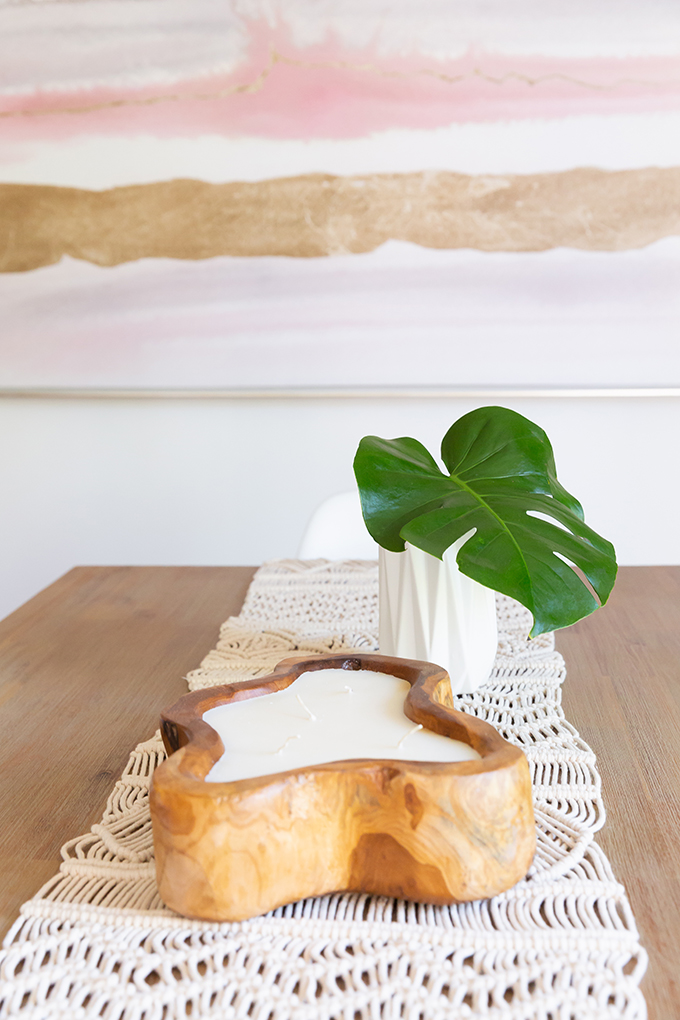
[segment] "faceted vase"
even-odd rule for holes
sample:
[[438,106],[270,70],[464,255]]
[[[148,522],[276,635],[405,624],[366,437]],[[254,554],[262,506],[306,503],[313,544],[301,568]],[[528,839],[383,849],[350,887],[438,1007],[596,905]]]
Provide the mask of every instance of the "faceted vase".
[[460,572],[456,562],[457,552],[468,537],[468,532],[447,550],[441,560],[407,543],[405,552],[395,553],[379,548],[379,649],[382,654],[429,661],[448,670],[453,694],[471,693],[488,679],[497,650],[497,633],[495,593]]

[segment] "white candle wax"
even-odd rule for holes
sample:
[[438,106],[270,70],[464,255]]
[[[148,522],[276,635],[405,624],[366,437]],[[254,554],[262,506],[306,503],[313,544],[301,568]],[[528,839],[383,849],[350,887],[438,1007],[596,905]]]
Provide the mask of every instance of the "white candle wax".
[[328,762],[359,758],[447,762],[478,760],[480,756],[467,744],[417,726],[404,715],[403,706],[410,684],[392,675],[364,670],[350,671],[337,668],[304,673],[286,689],[244,701],[226,704],[207,711],[202,717],[221,737],[226,751],[205,778],[211,782],[225,782],[261,776]]

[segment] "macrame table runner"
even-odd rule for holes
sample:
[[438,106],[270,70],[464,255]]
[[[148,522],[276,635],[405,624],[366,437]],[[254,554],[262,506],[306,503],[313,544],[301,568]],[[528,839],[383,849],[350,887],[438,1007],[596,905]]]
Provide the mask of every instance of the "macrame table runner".
[[[187,1017],[226,1020],[445,1020],[475,1016],[498,1020],[643,1020],[647,1011],[638,985],[647,965],[626,895],[593,837],[605,820],[594,754],[565,719],[559,703],[565,668],[549,634],[529,642],[530,614],[509,599],[498,597],[500,648],[491,678],[477,693],[456,698],[457,707],[488,721],[526,753],[533,777],[539,847],[527,879],[493,899],[446,908],[356,894],[337,894],[298,902],[244,923],[218,924],[187,920],[164,908],[156,890],[148,799],[150,775],[164,753],[158,736],[138,746],[110,797],[101,823],[64,846],[61,870],[21,910],[0,958],[0,1016],[39,1020],[174,1020]],[[377,566],[368,562],[276,561],[258,570],[240,615],[223,624],[218,645],[188,678],[191,689],[266,675],[280,659],[292,654],[377,649]]]

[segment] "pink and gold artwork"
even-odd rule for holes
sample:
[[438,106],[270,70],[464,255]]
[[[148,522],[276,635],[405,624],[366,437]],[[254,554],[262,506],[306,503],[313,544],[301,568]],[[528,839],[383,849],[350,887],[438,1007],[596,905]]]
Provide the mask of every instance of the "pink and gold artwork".
[[4,323],[0,359],[5,387],[224,387],[426,385],[650,385],[666,383],[675,366],[680,208],[680,12],[671,0],[627,4],[524,0],[508,2],[347,0],[266,3],[262,0],[51,0],[0,1],[0,294]]

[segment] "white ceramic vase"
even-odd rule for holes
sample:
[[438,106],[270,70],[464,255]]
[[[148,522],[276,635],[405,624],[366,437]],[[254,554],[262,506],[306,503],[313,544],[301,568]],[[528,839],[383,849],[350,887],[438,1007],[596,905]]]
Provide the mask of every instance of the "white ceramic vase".
[[457,552],[471,534],[467,533],[447,550],[441,560],[407,543],[405,552],[395,553],[379,548],[379,650],[384,654],[429,661],[445,668],[449,674],[453,694],[471,693],[488,679],[497,650],[497,633],[495,593],[460,572],[456,562]]

